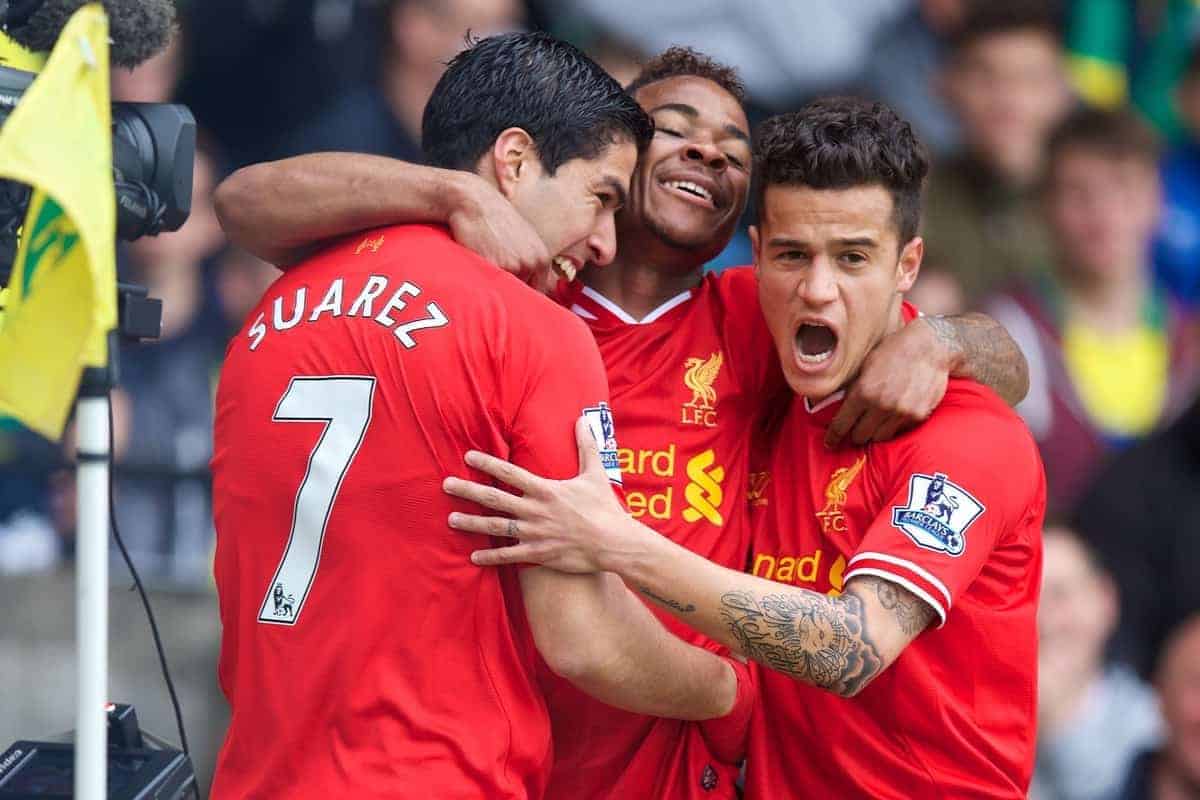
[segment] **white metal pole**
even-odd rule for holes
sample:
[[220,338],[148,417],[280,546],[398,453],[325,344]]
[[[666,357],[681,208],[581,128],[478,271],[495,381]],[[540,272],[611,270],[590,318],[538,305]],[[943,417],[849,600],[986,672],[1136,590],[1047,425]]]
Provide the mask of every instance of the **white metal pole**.
[[74,795],[77,800],[103,800],[106,794],[107,697],[108,591],[108,541],[109,399],[107,395],[91,396],[84,392],[79,399],[77,409],[77,531],[76,548],[77,582],[76,620],[77,652],[77,693]]

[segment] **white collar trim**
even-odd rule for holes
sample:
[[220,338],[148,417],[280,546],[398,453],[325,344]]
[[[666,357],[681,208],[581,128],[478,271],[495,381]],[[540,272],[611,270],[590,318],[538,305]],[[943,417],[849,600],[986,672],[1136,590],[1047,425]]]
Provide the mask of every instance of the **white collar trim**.
[[804,405],[807,412],[811,414],[817,413],[837,402],[843,399],[845,395],[845,390],[840,390],[818,402],[815,406],[811,404],[810,398],[804,397]]
[[659,319],[671,310],[690,299],[692,295],[692,290],[687,290],[667,300],[640,320],[635,319],[618,305],[589,286],[583,286],[582,293],[606,310],[622,322],[628,324],[649,324]]

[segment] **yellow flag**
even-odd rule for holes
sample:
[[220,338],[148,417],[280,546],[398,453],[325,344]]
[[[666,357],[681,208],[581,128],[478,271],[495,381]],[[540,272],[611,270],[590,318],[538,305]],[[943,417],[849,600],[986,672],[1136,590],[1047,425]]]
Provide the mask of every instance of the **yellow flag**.
[[0,129],[0,176],[34,186],[8,288],[0,331],[0,414],[12,415],[32,429],[54,440],[61,437],[84,366],[103,366],[107,360],[106,335],[116,324],[115,255],[115,204],[112,171],[107,17],[95,2],[78,10],[66,25],[43,70]]

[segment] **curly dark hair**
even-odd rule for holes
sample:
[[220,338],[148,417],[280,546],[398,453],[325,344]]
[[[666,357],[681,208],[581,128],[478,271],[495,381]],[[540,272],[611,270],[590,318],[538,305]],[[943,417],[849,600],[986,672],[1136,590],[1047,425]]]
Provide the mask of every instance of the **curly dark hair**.
[[806,186],[816,189],[844,189],[862,186],[878,185],[887,189],[893,198],[893,216],[902,244],[916,236],[920,220],[921,190],[929,168],[928,156],[909,124],[884,104],[851,97],[834,97],[816,100],[798,111],[772,117],[760,125],[755,137],[753,179],[756,204],[761,216],[766,187],[770,185]]
[[636,77],[626,86],[626,91],[632,94],[646,85],[674,77],[698,77],[712,81],[732,95],[741,103],[745,101],[745,87],[736,69],[721,63],[694,49],[682,46],[672,46],[644,64]]
[[615,141],[633,141],[641,152],[653,136],[653,121],[610,75],[574,46],[541,32],[500,34],[477,41],[452,59],[425,106],[422,125],[422,148],[429,164],[445,168],[471,170],[501,132],[510,127],[521,127],[533,137],[542,166],[551,176],[566,160],[594,158]]

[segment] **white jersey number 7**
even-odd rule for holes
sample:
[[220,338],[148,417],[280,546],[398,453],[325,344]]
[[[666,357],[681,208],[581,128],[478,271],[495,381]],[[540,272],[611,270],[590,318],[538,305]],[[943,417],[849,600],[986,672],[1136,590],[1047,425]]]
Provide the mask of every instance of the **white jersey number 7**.
[[319,566],[327,523],[343,479],[362,442],[371,418],[375,378],[359,376],[328,376],[324,377],[294,377],[277,405],[272,420],[279,422],[325,422],[324,431],[310,454],[305,474],[297,492],[288,542],[278,567],[267,589],[258,618],[259,622],[294,626],[299,617]]

